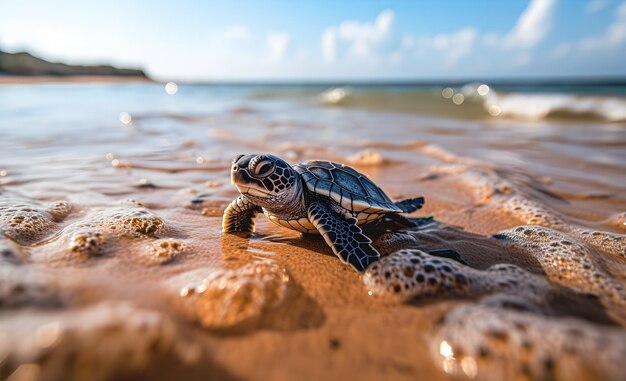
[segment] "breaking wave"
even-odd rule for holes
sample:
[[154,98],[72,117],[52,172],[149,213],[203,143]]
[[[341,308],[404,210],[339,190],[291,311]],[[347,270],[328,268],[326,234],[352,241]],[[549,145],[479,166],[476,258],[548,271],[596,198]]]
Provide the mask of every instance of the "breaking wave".
[[495,93],[485,99],[484,106],[488,113],[495,114],[499,111],[500,116],[524,120],[538,120],[550,118],[584,117],[594,119],[601,119],[612,122],[626,121],[626,99],[614,97],[586,96],[563,94],[537,94],[519,93],[499,94]]
[[559,92],[559,88],[547,89],[537,88],[530,91],[526,88],[497,90],[486,84],[471,83],[458,87],[416,86],[364,86],[336,87],[323,90],[317,97],[318,102],[324,106],[356,108],[435,116],[443,116],[461,119],[510,119],[524,121],[571,119],[575,118],[603,122],[626,122],[626,96],[617,95],[584,94],[565,91]]

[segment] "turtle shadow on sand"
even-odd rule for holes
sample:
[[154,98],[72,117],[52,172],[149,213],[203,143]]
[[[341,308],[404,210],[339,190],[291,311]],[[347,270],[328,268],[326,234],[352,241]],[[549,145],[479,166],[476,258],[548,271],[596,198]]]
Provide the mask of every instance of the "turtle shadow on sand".
[[501,244],[503,242],[494,236],[485,236],[469,232],[461,228],[436,221],[433,217],[427,218],[413,218],[407,219],[416,226],[410,227],[399,225],[396,221],[389,219],[383,219],[379,224],[367,227],[366,233],[372,240],[374,245],[380,252],[383,257],[403,249],[418,249],[426,253],[439,251],[450,250],[458,254],[458,262],[473,268],[481,270],[499,264],[506,263],[519,266],[533,273],[544,274],[542,267],[537,259],[524,250],[514,250]]
[[[375,224],[364,226],[363,231],[372,241],[373,246],[379,251],[382,257],[389,255],[401,249],[417,249],[427,252],[444,252],[448,250],[456,252],[458,256],[457,261],[468,266],[479,269],[484,269],[496,264],[503,263],[515,264],[535,273],[543,273],[541,266],[535,258],[522,251],[513,255],[504,252],[501,248],[500,242],[492,236],[484,236],[468,232],[460,228],[438,222],[429,216],[428,218],[411,218],[407,220],[413,223],[415,227],[408,227],[390,218],[384,218]],[[239,248],[245,250],[249,241],[256,239],[267,242],[292,245],[304,249],[314,251],[319,254],[331,257],[336,257],[321,235],[315,234],[303,234],[299,236],[286,236],[275,234],[256,233],[239,233],[238,237],[246,239]],[[484,255],[472,255],[472,253],[486,249],[491,252]]]

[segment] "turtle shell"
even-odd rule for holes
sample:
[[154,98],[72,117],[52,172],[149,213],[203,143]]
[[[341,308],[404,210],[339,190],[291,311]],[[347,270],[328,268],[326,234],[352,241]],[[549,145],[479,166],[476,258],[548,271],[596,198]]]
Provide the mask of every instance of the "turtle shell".
[[327,161],[310,161],[293,166],[295,170],[300,174],[308,189],[312,192],[331,198],[347,210],[354,212],[363,212],[372,214],[393,213],[402,212],[381,189],[364,175],[347,166]]

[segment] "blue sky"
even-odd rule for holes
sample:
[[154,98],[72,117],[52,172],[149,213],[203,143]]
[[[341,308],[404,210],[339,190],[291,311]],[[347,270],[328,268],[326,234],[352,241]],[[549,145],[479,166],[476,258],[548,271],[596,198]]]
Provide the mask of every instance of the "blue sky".
[[167,80],[328,79],[426,79],[614,75],[626,76],[626,0],[436,1],[310,1],[150,1],[146,0],[93,2],[87,1],[18,1],[0,0],[0,49],[9,51],[28,50],[45,58],[73,63],[107,63],[145,68],[155,78]]

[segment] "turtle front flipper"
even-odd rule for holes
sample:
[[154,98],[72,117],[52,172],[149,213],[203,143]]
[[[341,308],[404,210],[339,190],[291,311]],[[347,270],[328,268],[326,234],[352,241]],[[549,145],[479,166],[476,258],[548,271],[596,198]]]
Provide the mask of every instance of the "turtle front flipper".
[[349,264],[359,272],[363,271],[373,262],[379,259],[380,255],[376,249],[371,245],[372,241],[368,237],[363,234],[361,229],[357,224],[357,219],[353,218],[347,218],[335,212],[324,202],[319,201],[311,204],[308,209],[308,216],[309,220],[319,231],[328,245],[332,248],[333,252],[344,262]]
[[222,226],[224,232],[234,233],[235,232],[254,232],[254,223],[253,219],[262,209],[252,203],[242,195],[241,195],[230,203],[224,212]]

